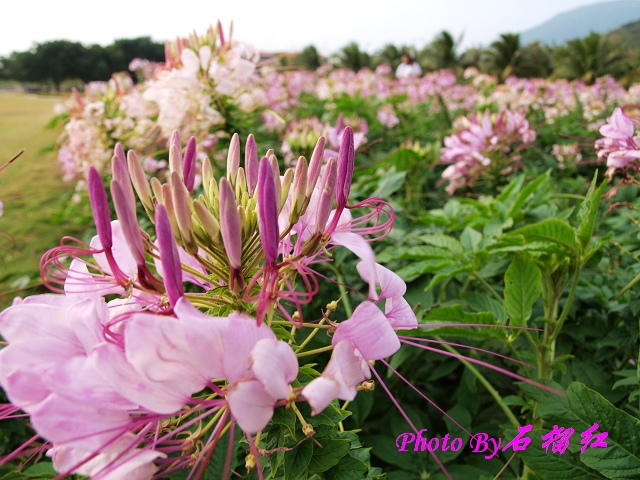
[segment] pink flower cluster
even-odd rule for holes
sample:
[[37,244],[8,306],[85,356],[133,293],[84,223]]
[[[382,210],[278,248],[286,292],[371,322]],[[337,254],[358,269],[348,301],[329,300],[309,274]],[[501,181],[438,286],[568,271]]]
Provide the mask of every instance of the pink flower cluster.
[[639,167],[635,162],[640,156],[640,135],[636,134],[635,127],[636,121],[632,120],[621,108],[616,108],[607,120],[607,123],[600,128],[600,132],[604,137],[595,142],[598,159],[606,159],[607,170],[606,175],[612,178],[616,171],[627,169],[637,171]]
[[[57,107],[57,113],[65,118],[65,129],[59,140],[59,158],[66,180],[80,180],[78,189],[85,189],[88,169],[92,165],[102,172],[110,159],[110,154],[116,143],[121,143],[150,159],[143,164],[150,174],[167,166],[155,159],[160,152],[166,151],[171,133],[176,129],[183,137],[196,136],[203,139],[222,130],[226,120],[221,105],[233,104],[247,113],[261,107],[267,102],[262,87],[262,80],[257,67],[259,55],[256,50],[242,43],[225,40],[220,23],[216,29],[210,28],[205,36],[193,35],[187,39],[179,39],[166,45],[166,63],[154,65],[144,60],[136,59],[131,63],[131,69],[142,73],[143,80],[134,86],[128,74],[117,74],[108,83],[94,82],[87,85],[83,97],[76,92],[69,101]],[[211,152],[211,146],[204,141],[198,154],[200,158]]]
[[[248,136],[242,168],[239,136],[234,135],[230,144],[225,177],[215,179],[208,159],[202,162],[203,195],[192,199],[196,171],[196,141],[190,138],[183,153],[178,132],[171,136],[167,182],[147,178],[136,153],[115,147],[110,188],[117,219],[112,221],[107,195],[97,169],[89,168],[88,187],[97,233],[89,245],[65,241],[42,258],[44,282],[62,292],[18,299],[0,315],[0,333],[9,344],[0,351],[0,382],[13,406],[1,410],[10,416],[19,410],[26,412],[60,475],[73,473],[103,479],[150,479],[186,468],[202,472],[225,431],[238,427],[245,433],[254,460],[260,455],[252,436],[266,427],[278,406],[296,409],[296,402],[307,401],[316,415],[335,398],[351,400],[371,374],[369,362],[391,356],[401,345],[395,330],[416,328],[416,317],[404,297],[406,286],[397,274],[377,264],[370,242],[390,232],[394,213],[384,201],[375,197],[355,205],[348,205],[355,151],[353,130],[347,126],[342,132],[339,154],[323,166],[325,139],[320,136],[309,162],[303,157],[282,176],[272,150],[259,159],[253,135]],[[357,269],[369,292],[347,320],[330,319],[337,306],[330,307],[319,320],[303,320],[302,309],[321,290],[314,264],[330,261],[329,252],[342,245],[360,258]],[[330,329],[333,354],[321,375],[303,387],[297,381],[299,362],[308,342],[284,342],[272,330],[279,325],[295,326],[294,331]],[[142,232],[136,218],[136,195],[155,225],[155,232]],[[313,428],[300,416],[305,434],[313,435]],[[353,217],[351,211],[366,210],[364,216]],[[229,457],[224,469],[229,472]]]
[[441,150],[441,162],[445,164],[452,164],[442,172],[442,182],[448,181],[447,191],[450,195],[459,188],[471,185],[482,175],[493,171],[493,175],[503,175],[515,169],[520,158],[518,154],[519,150],[535,140],[536,134],[526,119],[524,110],[514,111],[507,110],[492,115],[488,110],[483,114],[479,113],[460,118],[456,122],[459,126],[458,130],[452,135],[444,138],[444,146]]

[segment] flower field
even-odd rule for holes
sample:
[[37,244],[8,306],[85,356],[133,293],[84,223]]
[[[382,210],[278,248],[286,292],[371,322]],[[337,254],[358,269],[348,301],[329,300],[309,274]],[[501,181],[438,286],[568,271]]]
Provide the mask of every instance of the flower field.
[[[164,64],[137,60],[129,67],[138,77],[118,73],[107,83],[94,82],[59,102],[41,145],[53,144],[59,168],[52,171],[50,154],[29,151],[0,170],[1,232],[7,238],[2,260],[6,307],[0,314],[0,382],[6,397],[0,411],[0,480],[39,478],[154,479],[228,478],[291,479],[640,479],[639,321],[640,239],[639,163],[640,84],[625,88],[608,76],[592,82],[507,77],[504,81],[476,70],[440,70],[397,80],[388,65],[354,72],[325,65],[314,72],[278,69],[250,46],[229,38],[219,27],[167,44]],[[39,283],[18,242],[39,258],[40,291],[22,289]],[[34,99],[1,98],[17,116]],[[17,137],[28,149],[40,130]],[[36,197],[24,196],[27,183],[37,185]]]

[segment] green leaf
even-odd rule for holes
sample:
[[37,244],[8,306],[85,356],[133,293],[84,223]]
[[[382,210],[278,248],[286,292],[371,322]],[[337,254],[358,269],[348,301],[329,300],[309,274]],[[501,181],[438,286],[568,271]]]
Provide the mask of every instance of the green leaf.
[[349,454],[342,458],[336,466],[325,472],[325,480],[361,480],[364,478],[364,474],[368,471],[368,467],[366,463],[349,453]]
[[611,479],[635,479],[640,478],[640,420],[615,407],[601,395],[580,383],[574,382],[568,388],[566,398],[544,394],[539,395],[540,406],[539,413],[543,418],[551,424],[574,428],[579,439],[581,433],[597,423],[599,432],[607,432],[609,436],[605,440],[608,446],[604,448],[587,448],[584,453],[580,453],[580,458],[585,464]]
[[505,275],[505,283],[504,296],[507,312],[511,321],[509,325],[525,327],[532,313],[532,307],[534,303],[540,295],[542,290],[541,277],[541,272],[534,262],[525,259],[521,257],[515,257]]
[[308,468],[313,454],[313,442],[310,440],[306,440],[290,451],[285,452],[284,461],[284,477],[287,479],[295,479]]
[[425,243],[448,250],[453,253],[458,255],[463,256],[464,250],[462,244],[456,239],[452,237],[445,235],[424,235],[420,237]]
[[401,172],[396,173],[389,175],[385,175],[380,181],[376,190],[373,192],[372,197],[386,198],[390,196],[401,188],[404,184],[407,173],[405,170]]
[[296,417],[295,413],[292,409],[288,409],[284,407],[277,407],[274,411],[272,422],[277,425],[284,427],[288,430],[288,434],[295,438],[296,424]]
[[476,293],[465,293],[460,294],[462,300],[464,300],[475,312],[489,312],[502,324],[506,324],[507,314],[502,303],[487,295]]
[[444,268],[433,278],[429,284],[425,289],[426,292],[431,289],[439,283],[460,274],[465,273],[470,273],[474,271],[473,265],[468,265],[455,264]]
[[606,181],[601,183],[600,187],[596,188],[598,172],[596,171],[589,189],[585,198],[581,205],[577,215],[577,219],[579,223],[578,232],[578,237],[583,250],[589,245],[592,236],[597,214],[604,189],[608,185]]
[[481,233],[469,227],[465,227],[465,228],[460,237],[460,241],[465,251],[470,253],[476,251],[481,242],[482,242],[483,236]]
[[545,174],[528,183],[519,193],[515,200],[507,212],[506,217],[513,218],[520,213],[520,210],[525,203],[535,194],[540,184],[549,178],[548,174]]
[[[592,480],[605,478],[596,471],[588,467],[581,462],[579,453],[574,453],[568,449],[563,454],[557,453],[553,453],[549,447],[548,453],[542,446],[543,441],[541,437],[546,434],[549,430],[531,430],[526,436],[531,439],[531,443],[527,446],[525,450],[519,451],[518,455],[523,459],[524,463],[532,469],[534,473],[542,478],[551,480],[564,479]],[[516,430],[506,430],[504,444],[508,443],[516,434]]]
[[322,439],[318,441],[322,444],[322,448],[314,444],[313,449],[313,455],[309,464],[309,471],[314,472],[324,472],[329,469],[338,464],[343,457],[348,454],[351,448],[351,442],[347,440]]
[[571,252],[572,254],[577,255],[580,247],[575,230],[569,225],[563,221],[556,218],[548,218],[537,223],[512,231],[510,235],[520,235],[524,236],[527,242],[532,241],[542,241],[552,243],[563,247]]

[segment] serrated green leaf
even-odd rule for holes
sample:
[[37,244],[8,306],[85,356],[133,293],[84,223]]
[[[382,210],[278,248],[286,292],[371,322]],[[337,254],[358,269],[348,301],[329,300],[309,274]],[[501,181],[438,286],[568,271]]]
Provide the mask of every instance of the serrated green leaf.
[[581,205],[577,215],[577,219],[579,223],[578,230],[578,237],[583,250],[589,245],[593,232],[601,199],[607,182],[603,182],[597,189],[596,186],[598,172],[596,171],[586,196]]
[[337,465],[325,472],[325,480],[359,480],[363,479],[364,475],[368,470],[367,464],[360,460],[353,457],[350,453],[341,459]]
[[319,473],[327,470],[338,464],[341,459],[348,454],[351,448],[351,444],[350,440],[324,439],[319,440],[322,446],[322,448],[315,443],[313,447],[313,455],[308,467],[309,471]]
[[479,232],[469,227],[465,227],[460,237],[460,241],[465,251],[469,253],[476,251],[483,239],[483,235]]
[[506,324],[507,314],[505,308],[502,303],[493,298],[488,296],[488,295],[476,293],[465,293],[461,293],[461,299],[466,302],[471,308],[477,312],[490,312],[502,324]]
[[466,264],[468,265],[453,264],[455,265],[450,265],[440,270],[439,274],[436,274],[424,291],[428,291],[438,284],[443,281],[463,273],[470,273],[474,271],[473,265]]
[[383,176],[381,180],[379,181],[377,189],[373,192],[372,197],[386,198],[390,196],[397,191],[404,185],[407,173],[405,170],[400,172]]
[[533,304],[541,294],[542,288],[541,279],[542,275],[539,269],[534,262],[525,259],[521,257],[515,257],[505,275],[504,301],[510,320],[510,325],[522,327],[526,327],[528,321],[531,316]]
[[519,212],[522,207],[535,193],[538,188],[543,182],[549,178],[547,173],[535,179],[527,184],[518,194],[516,198],[506,214],[506,217],[510,218],[514,218]]
[[576,232],[572,227],[560,219],[554,218],[549,218],[539,222],[510,232],[510,235],[520,235],[524,237],[527,242],[532,241],[542,241],[554,244],[562,247],[573,255],[577,255],[580,248]]
[[[531,430],[526,436],[531,439],[531,443],[525,449],[518,452],[518,455],[523,459],[524,463],[532,469],[534,473],[544,479],[554,480],[561,479],[596,480],[605,478],[596,471],[585,465],[580,459],[579,453],[574,453],[567,449],[563,454],[557,453],[553,453],[550,448],[548,453],[542,446],[543,441],[541,436],[546,434],[549,430]],[[505,444],[515,436],[515,430],[507,430],[505,433]]]
[[295,438],[296,424],[296,415],[292,408],[288,409],[284,407],[277,407],[274,411],[272,422],[285,428],[286,428],[288,434]]
[[307,439],[296,447],[289,451],[285,452],[284,459],[284,478],[289,479],[295,479],[308,468],[313,454],[313,443],[311,440]]
[[598,431],[608,433],[606,440],[608,446],[604,448],[588,448],[579,456],[585,464],[611,479],[635,479],[640,478],[640,420],[615,407],[598,393],[588,388],[583,384],[575,382],[568,387],[566,398],[549,395],[539,395],[540,406],[538,412],[548,423],[574,428],[578,435],[589,428],[595,423],[599,424]]
[[463,256],[464,250],[462,245],[456,238],[445,235],[424,235],[419,238],[426,243],[431,245],[445,249],[457,255]]

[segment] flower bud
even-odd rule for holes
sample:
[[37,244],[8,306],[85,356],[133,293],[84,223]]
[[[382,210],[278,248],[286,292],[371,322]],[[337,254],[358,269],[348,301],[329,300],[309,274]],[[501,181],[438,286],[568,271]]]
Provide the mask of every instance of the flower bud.
[[133,186],[138,196],[149,216],[153,219],[154,213],[154,205],[150,186],[142,167],[134,151],[130,150],[127,155],[128,168]]
[[296,165],[295,174],[293,180],[292,207],[289,222],[292,224],[296,224],[306,206],[306,197],[307,179],[308,165],[305,157],[300,156]]
[[260,238],[266,261],[271,264],[275,264],[278,256],[279,235],[278,214],[278,200],[276,196],[275,185],[273,179],[273,171],[267,158],[263,157],[259,167],[258,188],[258,222]]
[[310,198],[320,175],[322,165],[324,156],[325,143],[325,139],[322,135],[318,140],[311,157],[308,170],[307,181],[306,196]]
[[173,309],[179,299],[184,296],[184,291],[182,281],[182,272],[181,265],[177,248],[170,222],[167,212],[163,205],[158,205],[156,212],[156,231],[158,247],[160,254],[160,258],[163,270],[163,279],[169,302]]
[[189,203],[189,195],[186,187],[180,178],[178,172],[172,172],[170,186],[175,216],[181,236],[184,242],[184,247],[188,253],[193,254],[197,253],[198,248],[193,235],[190,204]]
[[228,151],[227,160],[227,179],[231,182],[235,182],[236,177],[240,163],[240,142],[238,134],[234,133],[231,139]]
[[353,132],[352,128],[348,126],[344,131],[338,157],[338,167],[336,191],[336,199],[338,208],[340,211],[346,206],[351,184],[354,168],[355,153]]
[[190,195],[193,191],[195,183],[196,164],[195,166],[196,154],[196,142],[195,137],[191,136],[188,140],[183,160],[183,177],[185,186]]
[[250,134],[247,138],[245,150],[245,170],[249,195],[253,195],[258,181],[258,176],[259,162],[256,144],[253,134]]
[[316,233],[322,233],[324,230],[333,207],[334,197],[334,192],[336,184],[337,172],[337,163],[334,158],[330,158],[325,168],[320,184],[320,196],[317,207],[316,214]]

